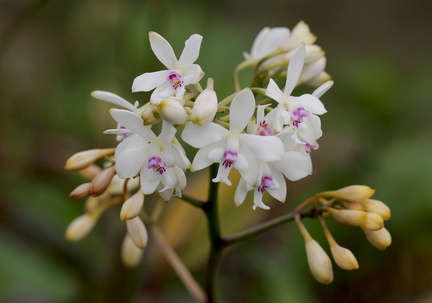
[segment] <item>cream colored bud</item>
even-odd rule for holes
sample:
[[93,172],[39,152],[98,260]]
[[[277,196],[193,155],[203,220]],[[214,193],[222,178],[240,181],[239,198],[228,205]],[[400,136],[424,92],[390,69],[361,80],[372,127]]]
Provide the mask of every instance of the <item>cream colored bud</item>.
[[330,212],[334,219],[343,224],[353,226],[358,226],[362,225],[365,221],[368,214],[364,211],[358,210],[344,209],[340,209],[328,208],[326,209]]
[[143,249],[145,248],[147,244],[148,238],[147,230],[143,223],[139,217],[134,218],[126,221],[127,230],[128,234],[131,238],[137,247]]
[[107,155],[109,154],[113,154],[115,150],[114,148],[111,148],[107,149],[93,149],[77,153],[70,157],[66,162],[65,169],[68,170],[80,170],[85,168],[89,166],[102,157]]
[[362,204],[368,212],[377,214],[381,216],[383,220],[387,220],[390,219],[391,215],[391,211],[389,207],[382,202],[377,200],[372,199],[368,199],[364,201],[363,200]]
[[90,195],[90,193],[91,183],[83,183],[77,187],[71,192],[69,196],[73,199],[78,200],[80,200],[88,198]]
[[305,45],[305,49],[306,55],[304,64],[309,64],[325,57],[325,53],[320,46],[314,44],[312,45]]
[[362,228],[365,233],[367,240],[374,246],[378,249],[380,250],[384,250],[385,249],[391,244],[392,240],[391,236],[389,232],[386,228],[384,228],[377,230],[371,230],[364,228]]
[[316,36],[311,33],[309,27],[305,22],[301,21],[292,29],[290,37],[281,47],[282,49],[289,50],[296,48],[300,43],[304,43],[305,45],[309,44],[313,44],[316,40]]
[[365,208],[363,205],[363,204],[355,202],[345,202],[345,201],[341,203],[348,209],[355,210],[363,210],[364,212]]
[[191,117],[191,121],[196,124],[201,125],[206,125],[213,121],[217,111],[218,107],[217,96],[213,88],[213,79],[209,78],[207,82],[207,88],[202,92],[200,94],[195,101],[192,110]]
[[384,224],[383,219],[380,215],[373,213],[367,213],[367,216],[365,221],[363,225],[366,229],[373,230],[378,230],[384,227]]
[[312,274],[317,281],[324,284],[328,284],[332,282],[333,278],[333,273],[331,260],[327,254],[319,244],[314,239],[310,239],[305,242],[306,253],[307,255],[308,264]]
[[358,269],[359,267],[358,263],[355,257],[351,251],[349,249],[342,247],[335,242],[330,246],[330,247],[333,258],[334,259],[336,264],[341,268],[345,270],[349,270]]
[[123,241],[121,249],[121,259],[124,265],[128,267],[136,267],[139,263],[141,259],[143,254],[143,250],[141,248],[137,247],[133,241],[130,237],[131,236],[126,235]]
[[308,86],[311,87],[318,87],[332,79],[330,75],[326,72],[322,72],[314,78],[307,81],[303,81],[302,85]]
[[108,187],[110,184],[113,178],[116,173],[115,166],[112,166],[105,169],[101,172],[92,180],[91,185],[90,192],[92,196],[98,196],[105,192]]
[[168,99],[161,101],[157,106],[157,110],[162,119],[170,123],[175,124],[182,124],[186,122],[188,117],[187,111],[185,109],[181,103],[177,99],[173,98],[168,98]]
[[307,82],[315,78],[323,72],[325,68],[326,64],[326,58],[324,57],[305,65],[303,69],[300,78],[300,80],[303,84],[303,82]]
[[124,202],[121,209],[120,216],[121,220],[124,221],[134,218],[139,215],[143,206],[144,202],[144,195],[142,191],[138,190],[135,194]]
[[92,179],[102,171],[102,169],[98,166],[94,164],[93,164],[89,166],[81,170],[80,169],[80,174],[84,176],[86,178],[91,180]]
[[144,121],[144,125],[152,125],[157,123],[160,121],[160,117],[156,117],[155,114],[155,110],[157,113],[156,107],[155,105],[148,102],[139,110],[139,114],[140,114]]
[[88,214],[84,214],[74,219],[69,225],[65,233],[65,238],[69,241],[77,241],[81,239],[87,235],[91,230],[94,226],[97,220],[95,217]]
[[330,191],[323,193],[323,196],[329,196],[338,198],[344,200],[361,203],[362,202],[371,197],[375,192],[376,191],[372,189],[368,186],[360,185],[352,185],[340,189],[335,191]]

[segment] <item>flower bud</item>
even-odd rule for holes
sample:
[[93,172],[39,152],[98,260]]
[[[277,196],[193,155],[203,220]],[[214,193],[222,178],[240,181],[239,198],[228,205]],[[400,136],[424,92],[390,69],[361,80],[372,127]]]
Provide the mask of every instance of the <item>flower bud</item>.
[[68,170],[80,170],[85,168],[89,166],[102,157],[107,155],[110,154],[114,153],[115,149],[113,148],[109,148],[107,149],[93,149],[85,151],[79,152],[70,157],[66,162],[65,169]]
[[125,221],[134,218],[139,215],[143,206],[144,202],[144,195],[142,191],[138,190],[135,194],[124,202],[122,208],[121,207],[120,217],[122,221]]
[[160,121],[160,118],[155,116],[155,105],[148,102],[139,110],[139,114],[140,114],[144,121],[144,125],[151,125],[155,124]]
[[380,250],[384,250],[385,249],[391,244],[392,240],[391,236],[389,232],[386,228],[382,228],[378,230],[370,230],[366,228],[362,228],[365,233],[367,240],[374,246],[378,249]]
[[352,185],[340,189],[335,191],[329,191],[322,194],[325,196],[330,196],[338,198],[344,200],[361,203],[362,202],[369,198],[374,194],[375,190],[371,189],[369,186],[359,185]]
[[90,193],[91,183],[83,183],[77,187],[71,192],[69,196],[73,199],[78,200],[80,200],[88,198],[90,195]]
[[361,225],[365,222],[367,215],[368,214],[364,211],[358,210],[344,209],[340,209],[328,208],[326,209],[330,212],[334,219],[343,224],[349,225],[352,226],[357,226]]
[[200,94],[195,101],[192,110],[191,117],[191,121],[196,124],[201,125],[206,125],[213,121],[217,111],[218,105],[216,92],[213,89],[213,79],[208,77],[207,85],[206,89],[202,92]]
[[324,71],[319,74],[314,78],[311,79],[307,81],[303,81],[302,85],[312,87],[318,87],[329,81],[331,81],[332,78],[331,77],[328,73]]
[[388,220],[391,216],[391,211],[389,207],[382,202],[377,200],[372,199],[368,199],[364,201],[363,200],[362,204],[368,212],[373,213],[380,215],[383,219],[384,220]]
[[311,33],[309,27],[305,22],[301,21],[292,29],[289,39],[281,46],[282,49],[289,50],[296,48],[300,43],[304,43],[305,45],[314,43],[316,40],[316,36]]
[[359,267],[358,263],[354,255],[353,254],[349,249],[342,247],[335,242],[334,243],[330,245],[331,252],[334,260],[337,265],[341,268],[345,270],[349,270],[358,269]]
[[105,192],[108,187],[110,184],[113,178],[116,173],[115,166],[112,166],[105,169],[100,173],[92,180],[91,185],[90,192],[92,196],[98,196]]
[[147,246],[148,236],[147,231],[143,223],[139,217],[134,218],[126,221],[127,230],[128,234],[137,247],[143,249]]
[[326,59],[327,58],[323,57],[322,58],[306,65],[304,67],[300,76],[301,82],[307,82],[315,78],[323,72],[325,68],[326,64]]
[[161,101],[157,106],[157,110],[162,119],[170,123],[175,124],[182,124],[186,122],[188,117],[188,115],[184,107],[183,106],[177,99],[173,98],[168,98],[168,99]]
[[378,230],[384,227],[383,219],[380,215],[373,213],[367,213],[367,216],[365,221],[363,225],[366,229],[373,230]]
[[77,241],[81,239],[87,235],[91,230],[94,226],[97,220],[97,218],[86,213],[74,219],[69,225],[65,233],[65,238],[69,241]]
[[132,239],[131,240],[130,236],[126,235],[122,243],[121,252],[121,259],[124,265],[128,267],[134,267],[138,265],[141,259],[143,254],[143,250],[136,246]]
[[310,269],[312,274],[317,281],[324,284],[328,284],[332,282],[333,278],[333,274],[332,265],[331,261],[327,254],[319,244],[314,239],[310,239],[305,241],[305,245],[308,263]]

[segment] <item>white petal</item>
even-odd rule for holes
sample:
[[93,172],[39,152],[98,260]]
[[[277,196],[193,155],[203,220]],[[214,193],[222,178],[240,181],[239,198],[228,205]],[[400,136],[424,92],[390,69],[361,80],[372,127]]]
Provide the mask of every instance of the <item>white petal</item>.
[[166,81],[167,81],[170,70],[164,70],[163,71],[151,72],[145,73],[135,78],[132,85],[132,92],[145,91],[149,91],[159,86]]
[[263,195],[259,190],[255,189],[254,192],[254,202],[253,209],[256,210],[256,208],[260,208],[266,210],[270,209],[270,207],[264,204],[262,200]]
[[304,94],[299,97],[291,97],[299,102],[305,110],[311,113],[319,115],[323,114],[327,112],[323,104],[319,99],[314,96],[310,94]]
[[245,89],[238,93],[234,98],[231,104],[230,109],[230,131],[242,132],[249,122],[254,112],[255,108],[255,99],[253,94],[250,89]]
[[198,83],[201,78],[203,77],[204,73],[199,65],[195,64],[191,65],[189,65],[182,68],[183,72],[183,77],[184,85],[194,84]]
[[222,182],[230,186],[232,185],[231,181],[228,178],[228,176],[232,168],[233,167],[226,167],[221,164],[220,163],[218,170],[217,176],[211,180],[214,182]]
[[285,95],[290,95],[297,84],[301,73],[303,69],[305,56],[306,55],[305,51],[305,47],[302,43],[294,52],[294,53],[291,58],[290,62],[288,66],[286,83],[284,91]]
[[316,88],[312,94],[314,96],[317,98],[320,98],[325,93],[333,86],[334,82],[331,80],[329,80],[317,88]]
[[278,161],[272,162],[273,167],[283,173],[285,177],[292,181],[296,181],[305,177],[312,173],[312,165],[311,160],[309,154],[303,154],[299,152],[295,151],[286,152],[282,160]]
[[149,32],[149,36],[151,47],[153,51],[156,56],[160,61],[162,63],[169,69],[174,69],[178,62],[176,58],[175,54],[170,44],[160,35],[154,32]]
[[269,97],[273,99],[279,103],[283,103],[285,98],[284,95],[284,94],[280,89],[276,83],[273,79],[270,79],[269,83],[267,87],[266,92],[265,94]]
[[242,142],[252,150],[258,159],[265,162],[279,160],[283,157],[284,151],[284,147],[282,141],[278,137],[274,136],[263,136],[247,134],[241,134],[240,137]]
[[202,126],[192,123],[188,123],[185,127],[182,133],[181,138],[187,143],[192,146],[196,148],[201,148],[210,144],[221,140],[228,135],[229,131],[223,127],[217,124],[213,123],[206,125]]
[[284,42],[288,40],[290,33],[289,29],[282,27],[277,27],[275,28],[264,28],[258,35],[254,42],[252,47],[251,54],[253,57],[262,58],[266,56],[274,51]]
[[91,93],[91,96],[97,99],[109,102],[111,103],[127,109],[134,112],[137,109],[133,105],[124,99],[117,95],[110,92],[96,90]]
[[191,164],[189,160],[186,156],[183,150],[182,150],[177,146],[173,144],[171,144],[169,152],[169,155],[173,157],[174,159],[175,164],[179,166],[179,167],[183,169],[187,169],[189,168]]
[[161,176],[159,173],[145,167],[141,170],[140,176],[140,180],[141,188],[144,194],[147,195],[151,194],[155,191],[161,180]]
[[125,150],[120,153],[116,154],[116,171],[120,178],[124,179],[134,177],[138,174],[142,167],[146,164],[147,158],[146,153],[147,147],[142,147],[140,148],[130,148]]
[[160,134],[158,137],[166,146],[170,145],[173,138],[177,130],[173,125],[165,121],[163,121],[162,125],[162,129]]
[[185,42],[185,46],[181,55],[179,59],[179,64],[185,66],[183,65],[188,65],[193,63],[198,59],[201,43],[203,37],[198,34],[194,34]]
[[268,193],[274,198],[280,202],[284,202],[286,198],[286,190],[287,192],[285,180],[283,174],[271,168],[272,173],[272,177],[274,180],[279,186],[272,188],[267,188]]
[[214,161],[209,158],[209,153],[215,148],[215,144],[213,144],[202,148],[198,150],[197,154],[196,154],[191,166],[191,171],[197,171],[207,167],[214,163]]
[[237,206],[241,205],[244,201],[248,192],[247,184],[245,180],[242,178],[241,177],[237,186],[234,197],[234,202],[236,206]]
[[235,165],[236,168],[240,173],[243,179],[251,186],[250,190],[256,186],[261,170],[261,163],[252,152],[248,148],[244,146],[240,146],[239,155],[241,155],[242,161],[246,162],[247,166],[242,163]]
[[112,116],[120,125],[125,127],[134,133],[139,135],[148,141],[152,141],[156,137],[152,130],[148,127],[143,125],[143,119],[137,115],[129,111],[125,110],[115,109],[111,109],[110,112]]

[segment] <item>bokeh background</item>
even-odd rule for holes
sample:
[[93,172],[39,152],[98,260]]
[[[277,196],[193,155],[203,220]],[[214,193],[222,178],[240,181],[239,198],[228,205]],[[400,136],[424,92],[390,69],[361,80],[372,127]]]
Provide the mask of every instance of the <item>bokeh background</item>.
[[[222,98],[233,91],[232,70],[242,59],[242,51],[249,51],[254,38],[263,26],[285,26],[291,28],[302,19],[308,24],[327,56],[327,69],[336,84],[322,99],[329,112],[322,117],[323,136],[319,150],[313,153],[314,174],[304,180],[288,184],[289,192],[286,204],[271,202],[272,211],[252,211],[250,203],[236,209],[231,199],[232,189],[222,186],[221,216],[223,220],[223,232],[227,234],[290,211],[301,201],[316,192],[352,184],[367,184],[377,190],[376,198],[385,202],[392,208],[393,218],[385,223],[393,237],[393,244],[384,252],[378,251],[368,243],[359,229],[329,224],[337,241],[354,252],[361,268],[354,272],[345,272],[335,267],[335,279],[331,285],[323,286],[313,279],[308,269],[302,240],[294,224],[287,224],[228,250],[222,260],[217,287],[220,302],[432,302],[432,198],[432,142],[431,138],[432,120],[432,32],[431,5],[426,1],[382,0],[349,1],[239,0],[199,1],[78,0],[74,1],[44,0],[0,0],[0,302],[190,302],[191,298],[174,273],[150,242],[144,259],[136,269],[124,269],[119,260],[120,244],[125,228],[118,218],[119,207],[106,213],[89,236],[77,243],[69,243],[62,237],[69,222],[83,212],[83,204],[68,198],[69,192],[84,180],[77,173],[63,171],[65,160],[79,150],[115,146],[114,138],[101,133],[114,125],[108,113],[109,105],[91,98],[89,93],[96,89],[112,91],[131,101],[144,101],[147,94],[130,92],[132,80],[143,72],[159,70],[161,65],[151,52],[147,34],[151,29],[163,35],[179,54],[186,39],[195,32],[204,36],[199,63],[208,76],[214,77],[217,94]],[[161,217],[162,230],[197,278],[202,283],[207,248],[205,220],[200,212],[178,201],[171,201]],[[315,238],[327,248],[317,222],[306,220],[306,224]],[[203,196],[201,178],[196,178],[187,189]]]

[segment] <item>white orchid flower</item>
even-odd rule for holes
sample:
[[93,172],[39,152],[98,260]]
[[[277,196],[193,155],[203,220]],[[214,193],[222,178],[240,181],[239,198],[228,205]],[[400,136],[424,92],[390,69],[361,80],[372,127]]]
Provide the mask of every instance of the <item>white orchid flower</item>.
[[277,27],[273,28],[265,27],[259,33],[255,39],[252,46],[250,54],[246,53],[243,54],[246,60],[253,62],[257,62],[275,51],[290,38],[290,29],[283,27]]
[[202,35],[194,34],[185,42],[185,46],[181,55],[178,61],[170,44],[160,35],[154,32],[150,32],[149,36],[151,48],[156,56],[165,66],[167,70],[145,73],[135,78],[133,82],[132,89],[133,92],[142,91],[150,91],[154,89],[150,99],[151,102],[156,105],[161,101],[169,97],[175,96],[177,98],[182,99],[185,92],[185,87],[190,84],[194,84],[198,83],[204,74],[200,66],[194,63],[198,57],[202,39]]
[[[123,140],[118,146],[115,153],[116,163],[116,170],[120,178],[132,178],[139,174],[141,187],[144,194],[152,194],[156,189],[161,193],[166,191],[172,194],[174,189],[177,195],[181,195],[181,190],[186,186],[183,169],[189,168],[190,163],[183,151],[176,145],[172,143],[176,130],[174,126],[164,121],[162,125],[162,131],[157,137],[148,126],[143,125],[143,120],[136,114],[126,110],[112,109],[111,114],[118,123],[124,126],[135,135],[133,135]],[[170,197],[170,195],[161,195],[164,197]]]
[[236,168],[247,182],[251,184],[255,184],[259,171],[259,165],[256,165],[255,159],[265,162],[278,160],[283,157],[283,143],[276,137],[272,136],[266,137],[243,133],[243,131],[249,122],[255,110],[255,99],[250,89],[245,89],[236,95],[231,104],[230,111],[230,128],[229,130],[217,124],[213,123],[203,126],[190,123],[186,126],[182,134],[183,140],[192,146],[199,149],[192,163],[191,170],[194,171],[202,169],[209,166],[213,163],[220,163],[218,173],[212,182],[221,182],[231,185],[228,175],[232,167]]

